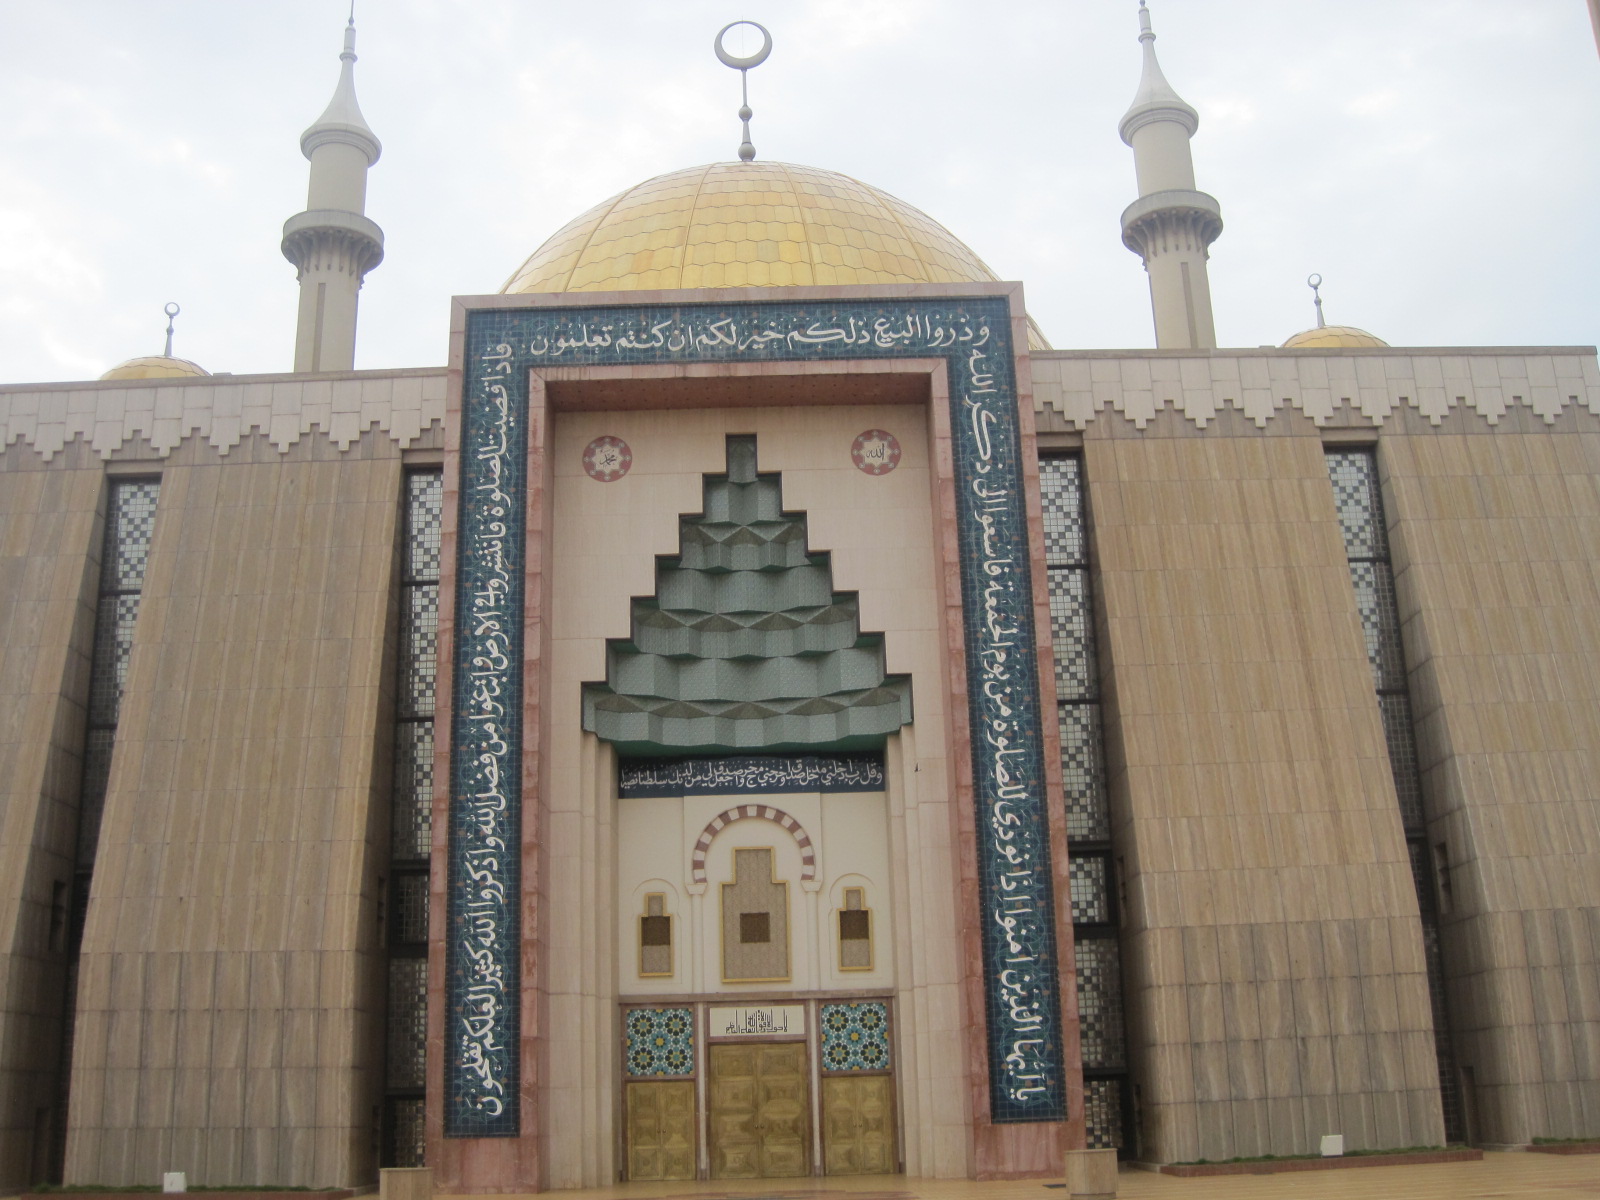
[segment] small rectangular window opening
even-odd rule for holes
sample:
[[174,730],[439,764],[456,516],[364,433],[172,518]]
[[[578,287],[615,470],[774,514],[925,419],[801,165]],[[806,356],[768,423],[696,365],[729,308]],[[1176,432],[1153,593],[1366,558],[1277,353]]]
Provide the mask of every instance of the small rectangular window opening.
[[766,912],[745,912],[740,914],[740,940],[742,944],[770,943],[770,914]]

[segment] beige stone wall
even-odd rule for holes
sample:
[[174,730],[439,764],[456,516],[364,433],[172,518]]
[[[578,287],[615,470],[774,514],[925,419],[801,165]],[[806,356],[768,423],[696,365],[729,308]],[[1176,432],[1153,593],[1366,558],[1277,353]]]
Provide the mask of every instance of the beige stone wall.
[[1445,960],[1460,1060],[1475,1081],[1476,1135],[1486,1143],[1525,1143],[1535,1136],[1570,1137],[1600,1134],[1600,449],[1600,430],[1559,434],[1489,433],[1384,439],[1378,448],[1419,736],[1431,844],[1448,864],[1450,910],[1443,915]]
[[98,471],[0,473],[0,681],[0,1189],[35,1182],[48,1147],[34,1144],[37,1109],[52,1105],[62,1029],[66,960],[62,940],[51,946],[51,911],[57,887],[71,884],[101,521],[102,477]]
[[1136,1082],[1143,1093],[1141,1157],[1161,1161],[1315,1152],[1322,1133],[1344,1133],[1348,1149],[1440,1143],[1443,1138],[1417,903],[1320,438],[1200,436],[1085,440],[1093,545],[1099,571],[1104,683],[1115,834],[1127,889],[1126,974]]
[[386,860],[384,805],[390,711],[384,660],[391,631],[401,464],[397,454],[342,457],[324,445],[323,455],[220,463],[203,451],[167,464],[116,746],[82,953],[67,1179],[77,1183],[144,1184],[173,1169],[206,1184],[352,1185],[373,1179],[382,997],[376,888]]
[[[604,639],[629,635],[629,598],[655,593],[655,556],[678,551],[678,515],[702,510],[702,475],[724,472],[726,434],[756,434],[760,470],[782,472],[784,509],[807,513],[810,547],[831,551],[835,589],[860,592],[862,629],[885,632],[888,671],[912,674],[916,723],[890,742],[889,846],[895,942],[877,948],[895,966],[899,1082],[906,1169],[912,1175],[963,1177],[972,1169],[957,929],[958,876],[953,848],[943,668],[925,406],[864,405],[840,407],[570,412],[557,415],[550,454],[554,472],[548,711],[549,767],[544,805],[541,926],[547,949],[542,977],[548,1000],[542,1084],[530,1117],[538,1121],[548,1187],[596,1186],[615,1178],[618,1023],[616,970],[596,946],[609,944],[617,925],[613,780],[609,751],[580,729],[580,683],[605,677]],[[849,452],[854,435],[875,427],[897,435],[905,455],[893,473],[873,478],[853,467]],[[599,483],[582,472],[582,448],[599,434],[622,437],[633,449],[633,469],[619,482]],[[664,861],[687,873],[687,847],[666,847]],[[791,906],[802,900],[799,884],[791,884]]]

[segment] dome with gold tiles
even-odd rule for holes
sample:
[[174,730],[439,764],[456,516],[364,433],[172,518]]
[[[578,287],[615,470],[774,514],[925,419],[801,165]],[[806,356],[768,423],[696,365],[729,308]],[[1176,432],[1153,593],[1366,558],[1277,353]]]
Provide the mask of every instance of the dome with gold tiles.
[[1379,348],[1388,346],[1387,342],[1359,328],[1347,326],[1329,325],[1303,331],[1292,336],[1283,343],[1281,348],[1325,349],[1330,348]]
[[997,277],[966,245],[921,211],[856,179],[834,172],[770,161],[702,165],[652,178],[590,209],[548,239],[512,276],[502,293],[995,281]]
[[132,358],[110,369],[101,376],[100,380],[137,380],[202,377],[210,373],[191,361],[166,355],[152,355]]

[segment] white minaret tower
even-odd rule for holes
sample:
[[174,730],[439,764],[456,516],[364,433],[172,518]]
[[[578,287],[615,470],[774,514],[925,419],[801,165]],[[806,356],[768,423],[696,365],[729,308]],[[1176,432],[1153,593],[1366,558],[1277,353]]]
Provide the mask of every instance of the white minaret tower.
[[1121,218],[1124,244],[1143,258],[1149,279],[1158,348],[1215,348],[1216,342],[1207,271],[1208,247],[1222,232],[1220,206],[1212,196],[1196,190],[1189,140],[1198,128],[1198,113],[1175,93],[1158,66],[1149,11],[1140,0],[1141,42],[1143,46],[1143,74],[1135,100],[1119,124],[1119,135],[1133,149],[1140,198],[1126,209]]
[[352,17],[344,35],[341,75],[332,100],[320,118],[301,135],[301,149],[311,164],[307,210],[288,219],[283,230],[282,253],[297,268],[300,288],[294,367],[296,373],[353,370],[358,294],[365,274],[383,260],[383,233],[379,226],[364,215],[367,171],[381,155],[381,144],[365,122],[356,99],[353,76],[355,29]]

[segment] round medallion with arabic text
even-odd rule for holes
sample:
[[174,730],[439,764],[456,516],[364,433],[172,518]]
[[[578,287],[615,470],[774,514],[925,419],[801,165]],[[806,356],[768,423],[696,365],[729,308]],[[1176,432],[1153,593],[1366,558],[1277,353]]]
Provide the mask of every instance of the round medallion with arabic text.
[[887,474],[897,466],[902,455],[900,443],[891,433],[878,429],[871,429],[856,436],[851,449],[851,457],[856,467],[869,475],[878,476]]
[[605,483],[616,481],[626,475],[631,467],[633,459],[631,449],[622,439],[611,436],[602,436],[590,441],[583,454],[583,463],[586,473],[592,478]]

